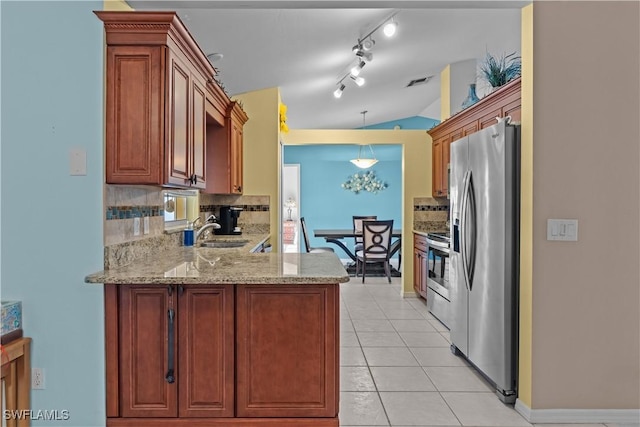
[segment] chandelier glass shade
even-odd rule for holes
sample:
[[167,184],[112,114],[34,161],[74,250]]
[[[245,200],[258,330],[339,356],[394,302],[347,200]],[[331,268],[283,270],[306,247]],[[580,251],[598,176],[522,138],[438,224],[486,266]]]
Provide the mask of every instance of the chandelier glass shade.
[[351,159],[350,162],[359,168],[366,169],[374,165],[379,161],[375,157],[375,155],[371,146],[371,145],[368,146],[371,152],[371,158],[362,157],[362,151],[363,147],[361,144],[359,147],[358,157],[355,159]]

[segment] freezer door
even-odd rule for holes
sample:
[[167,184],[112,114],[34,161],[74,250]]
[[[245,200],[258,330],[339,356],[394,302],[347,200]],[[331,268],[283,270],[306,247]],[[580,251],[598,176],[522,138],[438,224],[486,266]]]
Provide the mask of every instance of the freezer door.
[[452,344],[464,354],[468,355],[468,292],[464,277],[461,240],[464,229],[462,222],[463,195],[464,179],[468,171],[468,136],[452,143],[450,147],[450,184],[449,188],[451,224],[450,233],[451,238],[449,279],[450,287],[450,335]]
[[514,173],[511,163],[516,161],[513,157],[513,128],[500,123],[469,136],[469,168],[471,172],[471,189],[475,203],[475,215],[476,233],[474,245],[475,262],[468,300],[469,312],[468,326],[469,342],[468,358],[503,390],[511,390],[515,387],[513,345],[512,335],[514,322],[513,315],[513,267],[514,257],[512,252],[514,235],[512,228],[516,214],[513,210],[513,183],[517,178],[509,175]]

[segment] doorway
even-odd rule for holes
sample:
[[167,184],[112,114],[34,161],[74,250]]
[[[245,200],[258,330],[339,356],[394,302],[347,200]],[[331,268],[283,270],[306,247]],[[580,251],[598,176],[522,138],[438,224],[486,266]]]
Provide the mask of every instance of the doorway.
[[282,181],[282,202],[283,204],[281,250],[282,253],[294,253],[301,252],[300,247],[299,213],[300,211],[300,164],[283,164]]

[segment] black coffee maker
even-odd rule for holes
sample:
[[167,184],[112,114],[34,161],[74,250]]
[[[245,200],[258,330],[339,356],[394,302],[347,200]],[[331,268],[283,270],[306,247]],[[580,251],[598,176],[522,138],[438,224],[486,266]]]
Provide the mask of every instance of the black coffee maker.
[[214,234],[219,235],[238,235],[242,233],[240,229],[237,225],[237,221],[240,213],[243,209],[239,207],[227,206],[222,206],[220,209],[220,214],[218,220],[221,227],[219,229],[215,229]]

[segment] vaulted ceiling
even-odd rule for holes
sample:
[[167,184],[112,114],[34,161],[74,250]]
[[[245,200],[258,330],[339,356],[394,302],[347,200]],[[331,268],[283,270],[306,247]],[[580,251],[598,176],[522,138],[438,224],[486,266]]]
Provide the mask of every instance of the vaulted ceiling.
[[[282,100],[288,107],[288,124],[290,128],[352,128],[363,126],[361,111],[367,110],[366,123],[373,124],[419,115],[439,119],[440,72],[449,64],[470,59],[482,60],[487,52],[497,55],[520,50],[520,9],[526,2],[397,1],[393,2],[354,1],[348,2],[322,1],[133,1],[128,2],[135,10],[175,10],[205,53],[223,53],[223,58],[212,63],[219,71],[219,78],[230,95],[279,86]],[[361,88],[347,77],[344,81],[346,87],[340,100],[332,96],[338,82],[357,61],[351,47],[394,13],[398,26],[397,35],[387,39],[380,28],[372,34],[375,44],[371,51],[373,58],[365,66],[361,74],[367,81]],[[410,80],[431,76],[427,83],[406,87]]]

